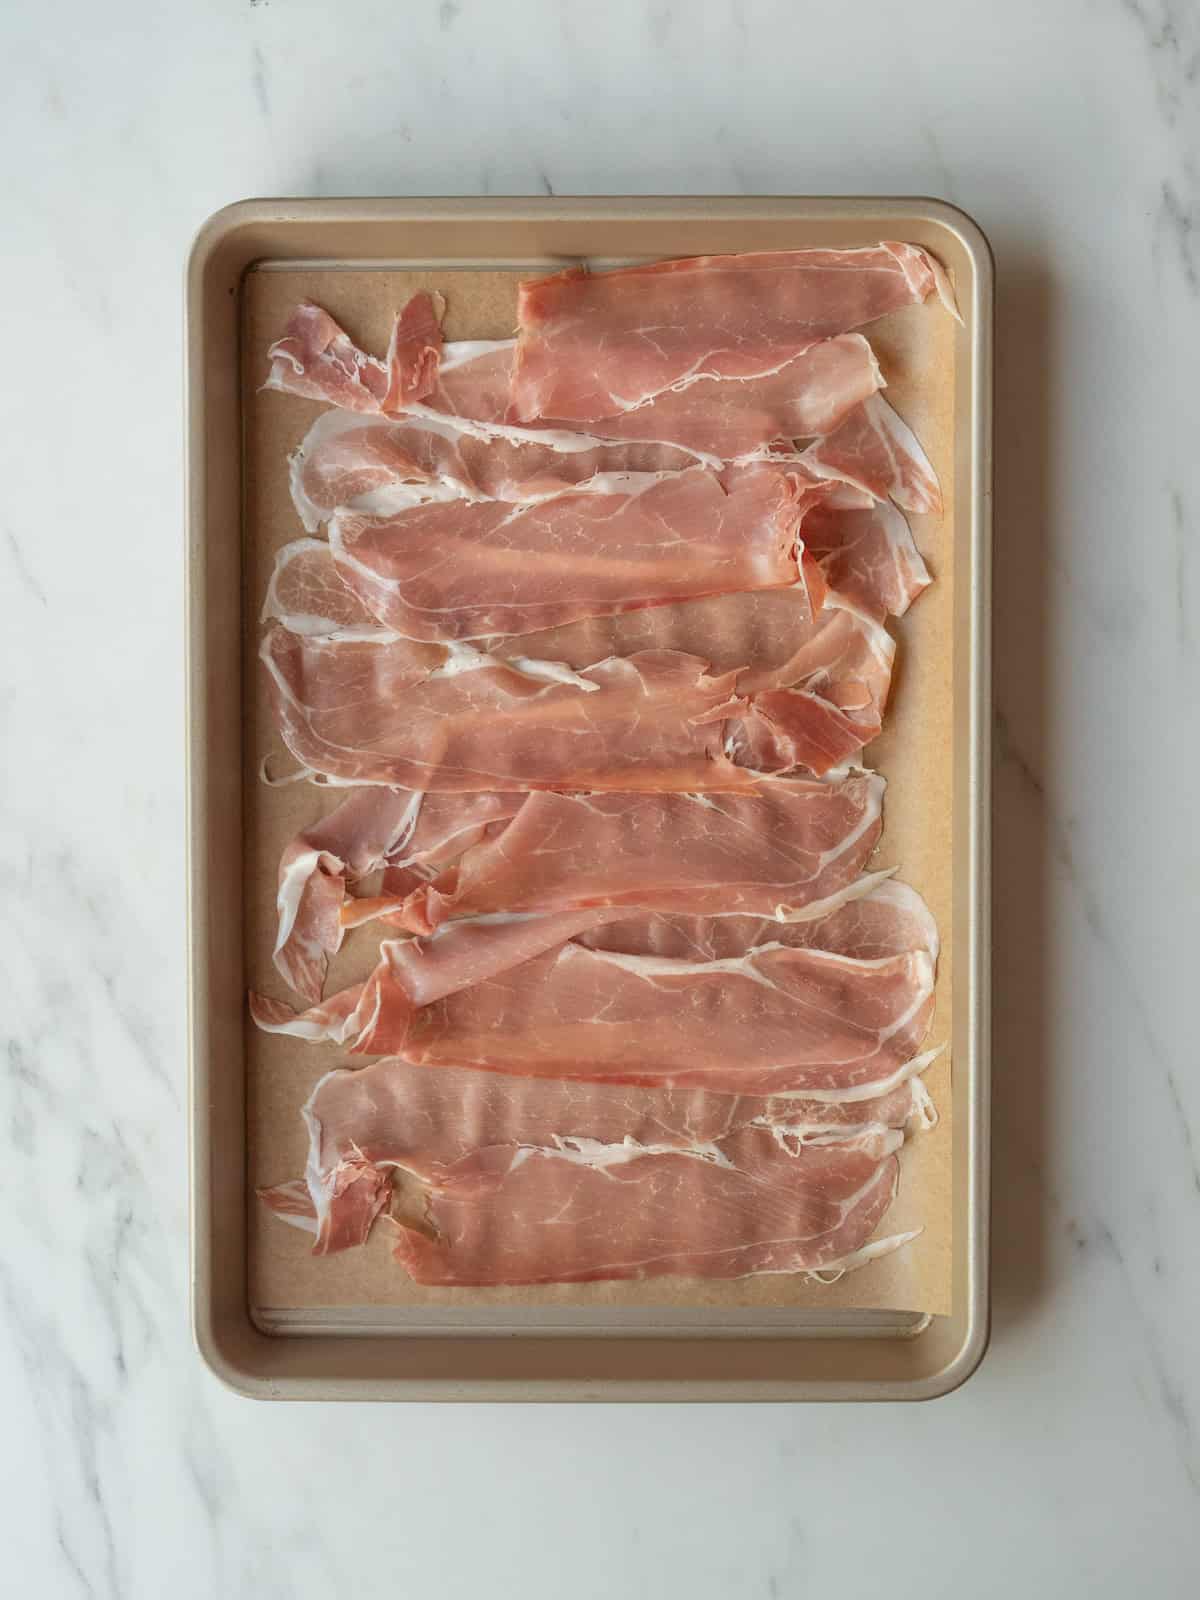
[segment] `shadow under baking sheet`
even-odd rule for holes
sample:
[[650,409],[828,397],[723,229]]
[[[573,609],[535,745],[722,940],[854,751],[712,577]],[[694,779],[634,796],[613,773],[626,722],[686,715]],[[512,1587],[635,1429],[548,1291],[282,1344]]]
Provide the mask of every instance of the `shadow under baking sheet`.
[[1046,1293],[1048,1205],[1045,1153],[1051,1140],[1053,1070],[1048,959],[1051,842],[1042,779],[1053,741],[1052,687],[1047,680],[1049,611],[1046,551],[1055,437],[1056,376],[1053,358],[1053,284],[1043,261],[993,235],[998,262],[996,311],[993,828],[993,1310],[995,1338],[1027,1317]]

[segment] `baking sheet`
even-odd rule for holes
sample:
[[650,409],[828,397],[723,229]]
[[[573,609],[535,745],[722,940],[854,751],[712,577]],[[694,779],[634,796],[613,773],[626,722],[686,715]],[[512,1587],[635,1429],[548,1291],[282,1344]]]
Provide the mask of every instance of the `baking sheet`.
[[[637,1325],[638,1311],[678,1312],[681,1326],[698,1315],[776,1330],[788,1311],[949,1313],[953,1286],[951,1168],[955,1135],[948,1049],[924,1078],[941,1115],[938,1128],[909,1139],[902,1155],[901,1189],[880,1233],[924,1227],[920,1239],[828,1286],[781,1274],[724,1282],[675,1278],[594,1284],[473,1290],[417,1287],[391,1260],[386,1228],[377,1228],[366,1248],[314,1259],[307,1235],[278,1221],[254,1197],[254,1188],[300,1175],[308,1146],[298,1110],[320,1075],[346,1059],[337,1049],[263,1034],[247,1022],[248,1291],[251,1308],[261,1325],[283,1325],[307,1313],[318,1323],[424,1329],[449,1322],[486,1332],[524,1313],[566,1327]],[[269,753],[277,770],[291,765],[273,729],[257,650],[262,631],[257,619],[276,549],[303,533],[288,494],[287,457],[323,408],[319,404],[261,389],[266,350],[300,297],[319,301],[367,350],[384,350],[395,308],[418,287],[438,288],[447,298],[447,338],[504,338],[514,330],[516,281],[546,264],[533,263],[521,272],[434,266],[422,270],[257,268],[243,282],[245,671],[245,923],[247,986],[293,1000],[271,963],[276,869],[282,847],[296,830],[336,804],[343,794],[302,784],[271,790],[258,781],[259,761]],[[892,865],[925,896],[938,922],[942,945],[931,1047],[948,1039],[952,1009],[952,783],[954,583],[954,325],[935,303],[898,312],[867,329],[888,381],[887,396],[918,434],[942,480],[945,516],[912,518],[914,534],[936,581],[906,617],[891,624],[900,645],[885,731],[866,756],[889,780],[883,837],[873,865]],[[380,931],[369,926],[352,935],[331,968],[328,991],[365,975],[373,964]]]

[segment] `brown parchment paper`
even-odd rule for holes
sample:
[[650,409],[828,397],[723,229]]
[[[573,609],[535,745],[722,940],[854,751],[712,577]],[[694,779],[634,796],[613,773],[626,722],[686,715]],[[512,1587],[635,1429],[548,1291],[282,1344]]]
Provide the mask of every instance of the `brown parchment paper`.
[[[391,1258],[388,1228],[379,1224],[365,1248],[321,1259],[310,1255],[311,1236],[274,1218],[255,1198],[255,1188],[301,1176],[308,1146],[299,1110],[321,1074],[349,1060],[337,1048],[263,1034],[246,1020],[249,1306],[267,1324],[279,1313],[311,1311],[322,1322],[343,1308],[402,1326],[437,1315],[477,1314],[480,1329],[515,1308],[590,1310],[601,1323],[647,1308],[740,1311],[742,1323],[777,1326],[780,1309],[948,1314],[951,1310],[951,1162],[954,1133],[948,1048],[924,1077],[941,1116],[937,1129],[910,1137],[902,1153],[900,1193],[878,1232],[882,1236],[921,1227],[919,1239],[827,1286],[784,1274],[721,1282],[673,1278],[579,1285],[471,1290],[417,1287]],[[517,273],[507,270],[266,269],[251,271],[244,285],[243,366],[246,486],[244,525],[244,769],[247,986],[297,1003],[272,966],[277,864],[291,834],[337,804],[345,793],[301,783],[270,789],[259,780],[260,761],[269,754],[275,773],[293,768],[274,729],[257,651],[263,629],[257,621],[276,550],[304,531],[289,500],[287,458],[323,407],[260,387],[266,372],[265,352],[297,300],[308,297],[325,306],[363,348],[384,352],[395,310],[416,288],[438,288],[446,298],[445,336],[451,339],[508,337],[514,331]],[[889,624],[900,643],[885,730],[864,758],[888,778],[884,834],[872,866],[892,866],[926,898],[937,920],[942,940],[931,1048],[949,1039],[952,1003],[952,640],[954,605],[953,324],[935,301],[890,315],[866,329],[887,378],[887,396],[920,438],[942,480],[945,516],[912,518],[914,535],[936,581],[904,618]],[[351,934],[332,966],[326,993],[366,975],[375,962],[380,929],[368,926]]]

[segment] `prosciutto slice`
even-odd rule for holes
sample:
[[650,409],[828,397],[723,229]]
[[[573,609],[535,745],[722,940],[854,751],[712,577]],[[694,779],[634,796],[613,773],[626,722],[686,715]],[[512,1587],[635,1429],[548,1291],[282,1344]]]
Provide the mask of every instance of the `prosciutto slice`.
[[[682,387],[661,391],[634,409],[587,423],[588,440],[658,441],[725,460],[743,457],[779,439],[809,438],[831,432],[855,406],[884,385],[882,375],[870,346],[861,335],[847,334],[821,341],[753,377],[705,375]],[[508,401],[508,382],[515,342],[496,346],[446,346],[438,386],[424,403],[429,410],[486,423],[520,420]],[[580,426],[564,418],[540,417],[535,426],[563,440],[581,437],[569,431]]]
[[828,490],[771,464],[756,463],[715,474],[701,467],[684,472],[622,474],[595,487],[517,506],[495,501],[418,504],[386,520],[340,510],[330,525],[330,543],[338,573],[367,609],[388,627],[407,638],[448,642],[524,634],[591,616],[628,611],[717,593],[794,585],[801,580],[800,537],[805,511]]
[[326,1254],[362,1242],[386,1199],[394,1169],[441,1189],[468,1184],[495,1169],[501,1151],[507,1151],[511,1162],[558,1153],[569,1166],[606,1172],[633,1159],[675,1151],[699,1160],[719,1160],[722,1142],[749,1129],[768,1129],[785,1154],[873,1138],[878,1149],[890,1130],[902,1130],[912,1121],[929,1124],[929,1100],[916,1073],[875,1099],[836,1103],[813,1100],[725,1095],[671,1086],[648,1088],[538,1079],[502,1079],[493,1074],[449,1068],[433,1072],[390,1058],[358,1071],[334,1070],[320,1080],[302,1111],[310,1143],[305,1178],[258,1191],[275,1214],[316,1234],[313,1253]]
[[[775,442],[831,433],[856,406],[883,386],[883,378],[871,348],[862,335],[848,334],[818,342],[754,376],[701,375],[679,387],[663,390],[632,409],[594,420],[587,425],[592,433],[611,438],[662,440],[726,459],[741,458]],[[569,426],[567,419],[559,419],[558,426]]]
[[900,1170],[894,1152],[903,1140],[899,1133],[790,1152],[766,1129],[750,1129],[718,1144],[712,1157],[666,1152],[632,1156],[605,1166],[576,1163],[565,1152],[489,1150],[476,1177],[430,1192],[423,1230],[397,1221],[394,1255],[416,1282],[446,1286],[580,1282],[680,1274],[711,1278],[737,1278],[765,1272],[817,1272],[851,1266],[894,1199]]
[[411,298],[395,319],[387,353],[388,387],[382,402],[382,410],[393,414],[429,393],[436,385],[442,344],[440,295],[436,306],[433,295],[420,291]]
[[374,1051],[379,1039],[406,1027],[409,1011],[501,974],[572,939],[592,950],[689,962],[735,961],[764,945],[816,950],[863,960],[883,960],[922,949],[935,964],[939,953],[936,926],[927,906],[909,886],[891,881],[889,874],[871,872],[782,919],[741,913],[709,914],[635,912],[630,906],[578,906],[542,913],[487,913],[444,924],[433,936],[383,942],[380,963],[370,979],[298,1014],[282,1003],[252,994],[251,1013],[264,1031],[286,1033],[313,1041],[327,1039]]
[[739,709],[731,675],[711,676],[703,660],[677,652],[652,650],[600,662],[577,675],[558,664],[520,658],[505,662],[469,649],[464,654],[405,640],[382,642],[301,637],[277,625],[267,633],[262,648],[279,732],[301,766],[344,782],[449,792],[554,789],[709,791],[749,789],[755,779],[725,756],[721,738],[727,708]]
[[[393,719],[398,739],[418,742],[424,729],[403,714],[398,698],[426,680],[415,709],[440,703],[451,717],[485,703],[452,681],[467,672],[488,671],[495,711],[520,709],[499,663],[508,662],[520,677],[577,685],[581,677],[615,690],[624,671],[613,663],[661,658],[664,650],[709,662],[710,680],[727,677],[735,698],[689,709],[689,715],[729,718],[723,742],[701,722],[681,734],[680,746],[713,753],[687,776],[630,782],[535,775],[504,786],[532,788],[739,788],[743,784],[728,772],[728,762],[772,772],[803,765],[819,773],[848,762],[878,733],[890,685],[895,643],[879,623],[831,592],[815,616],[812,612],[815,566],[794,586],[659,606],[487,643],[488,652],[410,643],[390,637],[341,583],[324,542],[301,539],[279,553],[265,612],[283,622],[292,638],[267,637],[262,653],[271,675],[281,733],[304,764],[343,780],[413,787],[501,787],[414,767],[406,749],[394,763],[377,749],[345,744],[361,727],[344,695],[362,696],[370,706],[365,728]],[[775,696],[756,711],[760,697],[779,689],[795,689],[800,699]],[[619,695],[611,694],[602,705],[619,715]],[[641,713],[666,711],[661,696]],[[442,729],[452,738],[458,724]]]
[[[715,673],[738,672],[738,688],[744,692],[787,685],[813,672],[832,683],[835,641],[844,625],[839,614],[848,610],[841,597],[825,594],[820,569],[805,553],[803,581],[784,588],[746,591],[590,618],[512,638],[490,638],[483,642],[494,656],[560,662],[576,672],[613,656],[631,656],[645,650],[667,649],[706,657]],[[262,620],[277,620],[295,634],[387,642],[387,631],[342,581],[325,540],[299,538],[278,551]],[[894,644],[874,619],[860,614],[855,625],[863,638],[853,654],[867,665],[883,698]]]
[[806,914],[783,923],[767,916],[655,914],[608,921],[572,936],[589,948],[626,954],[658,956],[689,961],[726,961],[767,944],[779,943],[868,960],[883,959],[923,949],[935,963],[940,949],[935,922],[925,902],[911,887],[882,873],[869,873],[833,895],[806,908]]
[[935,291],[952,305],[944,273],[928,253],[911,245],[887,242],[875,247],[852,250],[806,250],[662,261],[594,275],[577,268],[520,285],[519,337],[512,375],[513,413],[518,421],[552,418],[588,421],[625,414],[666,391],[705,377],[759,379],[824,339],[854,330],[900,307],[924,300]]
[[573,942],[420,1007],[414,1006],[384,959],[361,991],[349,991],[296,1018],[277,1003],[253,997],[254,1020],[268,1031],[348,1042],[354,1054],[401,1055],[412,1064],[466,1066],[508,1074],[647,1084],[670,1082],[752,1094],[831,1092],[849,1097],[870,1097],[914,1056],[932,1018],[934,959],[926,949],[869,961],[781,943],[766,944],[730,960],[694,961],[593,950]]
[[294,634],[309,636],[336,635],[342,639],[355,637],[370,641],[380,638],[380,623],[346,585],[336,570],[328,543],[321,539],[305,538],[292,541],[277,551],[264,603],[261,621],[278,620]]
[[804,520],[805,549],[818,560],[829,587],[867,615],[880,621],[888,615],[901,616],[932,581],[924,561],[916,547],[908,523],[899,510],[884,500],[863,506],[839,504],[833,499],[814,505]]
[[609,442],[584,434],[467,423],[422,409],[402,418],[362,416],[334,409],[321,414],[290,459],[293,502],[307,530],[313,532],[338,509],[351,509],[382,517],[431,499],[494,499],[518,503],[535,502],[595,479],[604,480],[618,473],[648,474],[686,469],[697,464],[697,454],[670,444]]
[[466,851],[454,867],[410,894],[401,920],[416,933],[430,933],[448,918],[499,912],[550,912],[598,907],[783,916],[837,893],[854,880],[879,840],[884,780],[864,771],[830,783],[797,779],[762,779],[748,794],[529,794],[502,833]]
[[264,387],[326,402],[354,412],[376,413],[420,399],[436,383],[441,337],[432,297],[422,291],[411,299],[396,318],[386,363],[361,351],[328,312],[308,301],[298,305],[289,319],[284,336],[268,348],[270,367]]
[[572,944],[404,1016],[400,1004],[359,1037],[354,1048],[365,1053],[401,1054],[414,1063],[469,1065],[502,1072],[638,1083],[666,1080],[727,1091],[764,1094],[819,1089],[857,1090],[877,1084],[913,1056],[929,1025],[933,1001],[933,962],[924,950],[869,963],[821,951],[765,946],[733,961],[700,963],[590,951]]
[[809,446],[798,459],[811,473],[855,486],[879,500],[890,499],[905,510],[915,513],[940,513],[943,507],[939,482],[933,468],[914,434],[882,396],[876,393],[852,411],[833,432]]
[[383,867],[390,868],[385,906],[369,908],[391,910],[428,874],[433,874],[463,850],[481,841],[514,814],[522,797],[484,793],[465,795],[429,795],[385,788],[372,788],[351,794],[323,819],[298,833],[287,845],[280,860],[277,897],[278,929],[273,959],[277,969],[293,989],[310,1003],[320,999],[330,957],[339,950],[346,927],[366,919],[367,908],[357,906],[347,915],[347,885]]

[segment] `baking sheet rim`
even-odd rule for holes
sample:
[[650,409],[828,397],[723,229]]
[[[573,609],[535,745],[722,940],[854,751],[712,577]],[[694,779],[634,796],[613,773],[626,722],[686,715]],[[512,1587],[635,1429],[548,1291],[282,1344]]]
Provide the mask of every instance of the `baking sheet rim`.
[[[988,1332],[987,1265],[988,1024],[988,708],[990,701],[991,256],[985,237],[968,216],[938,200],[773,197],[594,199],[245,201],[216,213],[199,231],[189,263],[187,300],[189,1025],[191,1222],[193,1323],[200,1352],[217,1375],[242,1393],[280,1397],[445,1398],[918,1398],[947,1392],[970,1376],[985,1351]],[[967,857],[969,952],[965,981],[969,1047],[961,1120],[968,1180],[961,1204],[965,1234],[964,1330],[949,1361],[918,1379],[857,1381],[819,1375],[753,1380],[495,1377],[478,1379],[448,1371],[421,1380],[367,1369],[344,1377],[303,1370],[303,1362],[268,1358],[260,1344],[303,1346],[304,1340],[268,1340],[247,1321],[244,1280],[234,1292],[216,1281],[213,1203],[217,1169],[241,1168],[240,1198],[244,1207],[244,1164],[214,1146],[213,1019],[209,1005],[212,886],[208,830],[213,774],[209,759],[209,585],[212,548],[207,537],[213,410],[208,386],[212,308],[207,304],[215,262],[244,236],[237,278],[256,258],[254,244],[275,229],[459,223],[736,221],[752,219],[830,224],[895,219],[897,231],[922,221],[955,234],[972,266],[973,283],[970,349],[970,469],[966,500],[969,537],[961,542],[969,564],[970,664]],[[881,1343],[868,1337],[853,1341],[863,1348]],[[635,1347],[643,1340],[607,1335]],[[664,1335],[659,1344],[691,1343]],[[396,259],[376,253],[363,263]],[[824,1340],[779,1341],[812,1346]],[[481,1342],[455,1340],[461,1349]],[[334,250],[317,258],[340,259]]]

